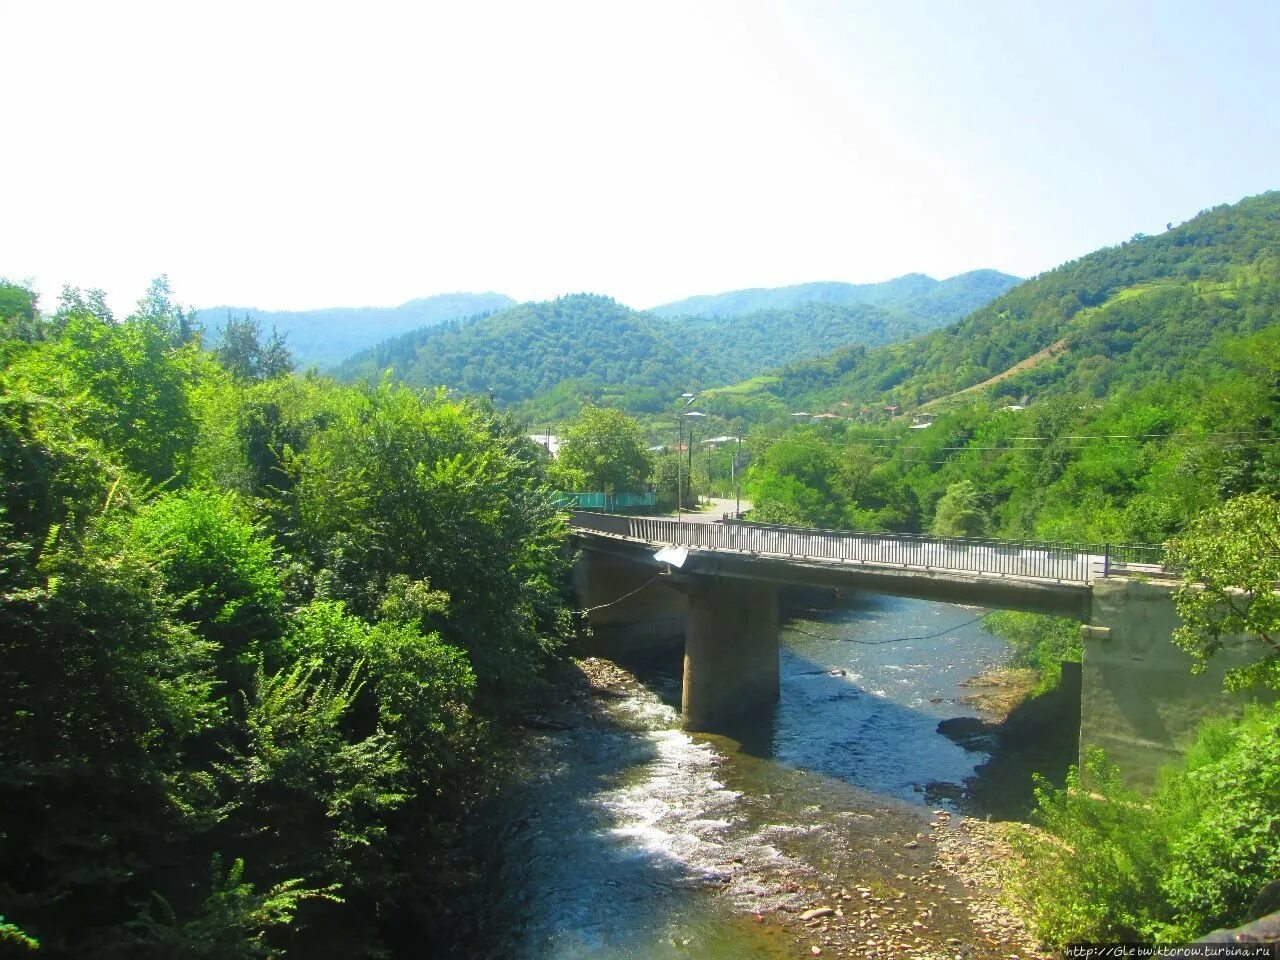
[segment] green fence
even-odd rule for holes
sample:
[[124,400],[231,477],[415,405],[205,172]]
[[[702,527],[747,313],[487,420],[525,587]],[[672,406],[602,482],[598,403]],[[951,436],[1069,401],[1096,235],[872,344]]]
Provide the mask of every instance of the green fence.
[[557,502],[566,509],[575,510],[595,510],[608,512],[619,511],[638,511],[652,509],[656,504],[656,496],[655,492],[635,493],[577,492],[579,493],[557,493]]

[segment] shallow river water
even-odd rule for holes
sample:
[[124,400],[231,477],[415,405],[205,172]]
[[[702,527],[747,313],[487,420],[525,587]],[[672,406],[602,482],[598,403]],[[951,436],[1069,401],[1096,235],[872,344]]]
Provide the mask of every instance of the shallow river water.
[[[975,715],[957,700],[967,692],[960,684],[1007,657],[1007,647],[981,627],[979,608],[867,595],[834,608],[784,622],[780,703],[730,736],[689,735],[679,730],[679,659],[631,667],[641,682],[626,681],[565,730],[534,735],[523,752],[522,786],[509,798],[510,839],[505,845],[494,955],[532,960],[583,958],[729,958],[798,956],[796,938],[763,917],[809,905],[817,889],[846,886],[898,894],[909,875],[925,869],[911,841],[938,806],[947,807],[947,784],[959,785],[986,756],[964,750],[935,731],[940,718]],[[966,919],[956,897],[928,921],[938,936],[964,933]]]

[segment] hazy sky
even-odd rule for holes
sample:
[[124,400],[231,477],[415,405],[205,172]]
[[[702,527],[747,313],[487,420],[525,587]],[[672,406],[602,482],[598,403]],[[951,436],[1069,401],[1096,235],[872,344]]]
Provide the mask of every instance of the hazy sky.
[[640,308],[697,293],[818,280],[875,281],[915,270],[941,277],[985,266],[1025,275],[1280,183],[1280,1],[1236,2],[823,2],[558,2],[340,3],[0,0],[3,216],[0,220],[0,275],[35,281],[49,307],[63,283],[106,288],[117,311],[128,309],[152,276],[167,272],[181,302],[284,308],[395,303],[440,291],[497,290],[523,300],[594,290]]

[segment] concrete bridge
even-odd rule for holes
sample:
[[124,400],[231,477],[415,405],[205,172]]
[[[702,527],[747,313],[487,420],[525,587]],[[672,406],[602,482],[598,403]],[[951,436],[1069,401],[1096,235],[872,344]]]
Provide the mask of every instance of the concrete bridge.
[[1161,547],[985,540],[826,531],[735,522],[705,523],[575,512],[570,527],[583,553],[575,572],[577,589],[603,653],[650,646],[684,636],[683,720],[689,730],[714,730],[742,714],[768,707],[779,697],[778,589],[785,585],[818,586],[1066,616],[1080,621],[1085,649],[1081,672],[1081,752],[1101,745],[1135,785],[1149,784],[1159,766],[1181,755],[1200,719],[1230,706],[1221,690],[1222,671],[1241,660],[1219,657],[1206,674],[1191,675],[1191,659],[1170,641],[1178,621],[1171,596],[1177,582],[1160,567]]

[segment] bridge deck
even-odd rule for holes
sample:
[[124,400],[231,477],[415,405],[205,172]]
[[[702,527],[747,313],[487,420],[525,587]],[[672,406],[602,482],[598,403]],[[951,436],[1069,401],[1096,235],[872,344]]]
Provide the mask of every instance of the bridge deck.
[[579,512],[572,515],[571,526],[576,531],[648,543],[808,563],[821,562],[868,565],[898,570],[951,572],[1085,585],[1117,568],[1159,570],[1160,547],[1078,544],[929,537],[909,535],[817,530],[790,527],[680,521]]

